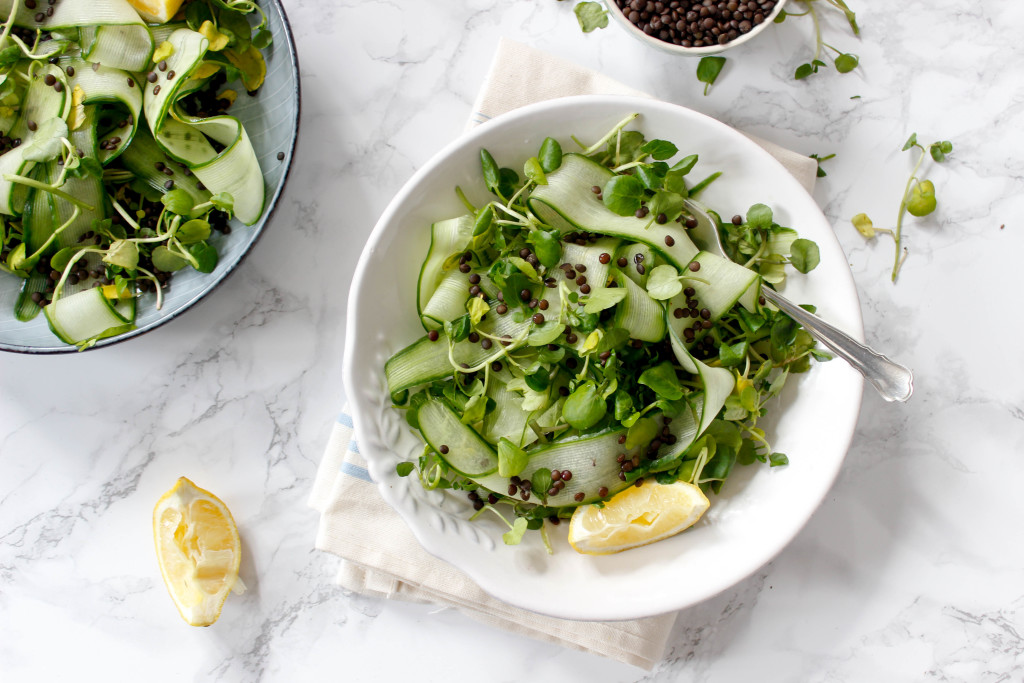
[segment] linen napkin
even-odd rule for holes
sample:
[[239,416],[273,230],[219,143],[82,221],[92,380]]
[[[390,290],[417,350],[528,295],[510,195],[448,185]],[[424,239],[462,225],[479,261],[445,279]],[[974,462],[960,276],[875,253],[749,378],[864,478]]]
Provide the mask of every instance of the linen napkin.
[[[346,589],[363,594],[453,607],[475,619],[507,631],[608,657],[649,670],[662,658],[676,612],[632,621],[582,622],[552,618],[510,606],[488,595],[461,571],[424,551],[399,515],[380,496],[359,453],[351,416],[344,412],[336,419],[314,483],[309,505],[322,512],[315,546],[343,558],[336,582]],[[530,103],[574,94],[597,94],[646,95],[592,71],[518,43],[502,40],[467,127],[484,124],[495,116]],[[809,190],[814,186],[816,161],[764,141],[754,140],[778,159]]]

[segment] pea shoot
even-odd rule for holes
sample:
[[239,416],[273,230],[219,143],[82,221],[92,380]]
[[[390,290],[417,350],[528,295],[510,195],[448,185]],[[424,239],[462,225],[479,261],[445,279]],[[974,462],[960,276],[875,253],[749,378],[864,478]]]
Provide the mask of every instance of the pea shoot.
[[854,35],[859,37],[860,31],[855,14],[843,0],[798,0],[806,9],[802,12],[782,10],[774,21],[781,24],[788,17],[810,16],[814,25],[815,37],[815,47],[812,58],[807,62],[799,65],[794,74],[795,80],[801,80],[818,73],[819,69],[829,66],[824,59],[830,59],[838,73],[850,73],[859,66],[859,57],[855,54],[845,52],[823,40],[821,21],[816,3],[824,2],[830,7],[843,13]]
[[937,207],[937,201],[934,184],[931,180],[919,178],[918,173],[929,156],[936,163],[944,163],[954,147],[950,141],[938,141],[925,145],[919,142],[916,133],[912,133],[904,145],[902,151],[918,150],[919,154],[903,192],[894,229],[876,227],[871,219],[864,213],[857,214],[851,220],[852,224],[865,239],[871,240],[879,233],[885,234],[893,238],[895,249],[894,263],[891,273],[892,282],[896,282],[903,264],[910,252],[902,243],[902,232],[905,215],[908,213],[916,217],[924,217],[934,212]]

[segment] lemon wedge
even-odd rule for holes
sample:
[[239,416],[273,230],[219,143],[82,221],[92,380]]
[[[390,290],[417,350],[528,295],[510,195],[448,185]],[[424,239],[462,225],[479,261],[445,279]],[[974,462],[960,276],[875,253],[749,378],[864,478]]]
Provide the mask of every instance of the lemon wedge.
[[602,506],[586,505],[578,507],[571,518],[568,539],[570,544],[577,552],[585,554],[609,554],[652,543],[677,534],[695,524],[710,506],[709,500],[698,486],[680,480],[669,485],[649,481],[638,487],[632,486],[615,495]]
[[149,23],[162,24],[167,22],[175,16],[183,3],[184,0],[128,0],[129,4],[137,11],[144,21]]
[[153,526],[157,557],[164,581],[181,615],[192,626],[209,626],[217,620],[228,593],[233,589],[238,593],[245,589],[238,577],[240,558],[240,540],[233,517],[223,502],[213,494],[198,487],[185,477],[181,477],[160,499],[154,509]]

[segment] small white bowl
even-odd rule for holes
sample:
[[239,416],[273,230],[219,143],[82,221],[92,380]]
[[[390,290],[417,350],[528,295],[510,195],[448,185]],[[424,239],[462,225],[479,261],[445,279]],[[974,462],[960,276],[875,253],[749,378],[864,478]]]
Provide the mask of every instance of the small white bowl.
[[631,35],[637,39],[655,48],[667,53],[686,56],[701,56],[717,54],[747,42],[765,30],[783,10],[787,0],[779,0],[770,14],[760,24],[756,25],[748,32],[724,44],[700,47],[682,47],[653,36],[647,35],[628,19],[623,10],[618,7],[613,0],[608,0],[608,9],[611,16]]

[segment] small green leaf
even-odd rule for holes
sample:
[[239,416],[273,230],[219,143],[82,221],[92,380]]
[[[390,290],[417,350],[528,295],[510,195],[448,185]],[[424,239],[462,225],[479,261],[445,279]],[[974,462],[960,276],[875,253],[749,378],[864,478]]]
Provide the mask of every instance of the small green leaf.
[[545,173],[550,173],[556,170],[560,167],[562,162],[563,152],[561,147],[557,140],[547,137],[542,144],[538,156],[542,168]]
[[587,298],[584,308],[584,313],[598,313],[615,305],[622,301],[627,295],[627,290],[624,288],[608,288],[602,287],[593,290]]
[[858,66],[859,62],[858,56],[851,54],[841,54],[834,60],[836,70],[840,73],[848,73],[853,70]]
[[793,77],[797,80],[805,79],[817,71],[815,67],[808,63],[806,63],[798,66]]
[[872,239],[876,233],[871,219],[864,213],[859,213],[852,218],[851,221],[854,226],[861,235],[867,239]]
[[602,192],[603,202],[608,209],[620,216],[627,216],[634,215],[641,205],[642,200],[646,197],[644,184],[638,178],[628,175],[616,175],[605,184]]
[[483,317],[491,308],[482,296],[473,296],[467,302],[466,307],[468,311],[472,325],[478,325]]
[[532,181],[537,185],[547,185],[547,179],[540,160],[536,157],[530,157],[524,164],[524,173],[525,177]]
[[175,236],[182,244],[192,244],[203,241],[209,238],[211,234],[211,226],[207,221],[199,219],[193,219],[181,224],[176,231]]
[[534,247],[534,252],[541,264],[548,268],[552,268],[556,266],[561,257],[562,252],[562,248],[558,232],[538,229],[530,232],[527,236],[527,242]]
[[506,545],[518,545],[521,541],[528,527],[528,522],[526,518],[522,517],[518,517],[513,524],[511,529],[502,535],[503,540]]
[[161,202],[170,212],[183,216],[188,216],[194,207],[194,201],[190,194],[186,191],[181,189],[174,189],[165,193],[161,198]]
[[788,465],[789,463],[788,457],[782,453],[774,452],[770,454],[769,459],[770,467],[772,467]]
[[231,214],[233,211],[233,197],[230,193],[222,192],[211,196],[209,201],[218,209]]
[[740,365],[746,358],[749,348],[749,343],[746,339],[731,345],[723,343],[719,348],[719,358],[720,364],[724,367],[734,367]]
[[483,177],[488,190],[496,194],[501,183],[500,168],[490,153],[485,149],[481,149],[480,154]]
[[588,33],[598,29],[602,29],[608,26],[608,13],[600,3],[587,1],[578,3],[574,9],[579,25],[583,32]]
[[714,84],[722,69],[727,61],[725,57],[717,56],[706,56],[701,58],[698,64],[696,73],[698,81],[705,83],[704,94],[706,96],[711,85]]
[[660,397],[672,401],[680,399],[683,395],[683,390],[672,363],[666,361],[645,370],[638,379],[638,383],[649,387]]
[[266,29],[260,29],[252,39],[252,46],[260,50],[263,50],[271,46],[273,42],[273,37],[271,32]]
[[641,146],[640,151],[643,155],[648,155],[657,160],[661,161],[669,159],[679,152],[676,145],[668,141],[656,139],[646,142]]
[[129,270],[133,270],[137,267],[139,259],[139,251],[138,246],[135,242],[123,239],[119,239],[114,241],[106,251],[102,260],[107,263]]
[[188,265],[188,261],[179,253],[174,251],[161,244],[152,250],[151,259],[154,267],[160,271],[169,272],[174,272],[183,268]]
[[215,269],[218,261],[218,254],[216,249],[207,242],[200,242],[190,246],[188,250],[190,254],[197,262],[196,270],[205,273],[210,273]]
[[906,151],[912,148],[917,144],[917,138],[916,133],[912,133],[904,145],[901,151]]
[[406,477],[414,471],[415,465],[411,462],[401,462],[396,464],[396,472],[399,477]]
[[691,171],[698,161],[698,154],[692,154],[685,157],[669,169],[670,172],[677,173],[685,175]]
[[924,180],[915,184],[911,189],[906,204],[908,212],[917,217],[925,216],[933,212],[937,205],[934,186],[932,182],[928,180]]
[[751,206],[747,213],[746,222],[751,228],[766,230],[770,228],[773,222],[773,213],[770,207],[759,203]]
[[680,281],[678,271],[671,265],[664,264],[656,267],[650,272],[646,284],[647,293],[654,299],[659,300],[667,300],[679,294],[683,287]]
[[568,424],[578,430],[584,430],[598,423],[605,416],[607,409],[606,401],[601,397],[593,380],[587,380],[578,387],[567,397],[563,406],[563,417]]
[[819,249],[816,243],[810,240],[802,238],[797,238],[792,244],[790,250],[790,261],[794,268],[800,272],[806,274],[815,268],[820,262],[820,254]]
[[476,218],[472,235],[476,237],[487,234],[493,225],[495,215],[492,203],[488,204],[480,211]]

